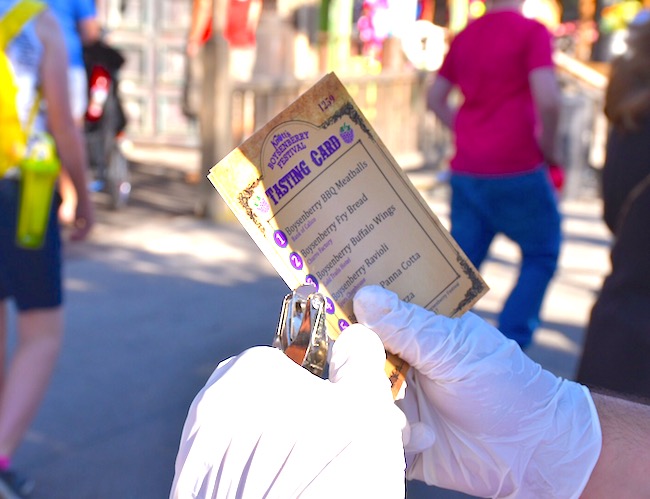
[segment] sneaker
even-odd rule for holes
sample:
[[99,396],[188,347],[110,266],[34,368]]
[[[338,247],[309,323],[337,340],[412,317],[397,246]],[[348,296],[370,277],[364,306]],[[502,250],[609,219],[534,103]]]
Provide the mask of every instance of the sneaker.
[[0,499],[23,499],[27,497],[32,493],[35,484],[33,480],[22,476],[11,470],[7,470],[3,471],[0,471]]

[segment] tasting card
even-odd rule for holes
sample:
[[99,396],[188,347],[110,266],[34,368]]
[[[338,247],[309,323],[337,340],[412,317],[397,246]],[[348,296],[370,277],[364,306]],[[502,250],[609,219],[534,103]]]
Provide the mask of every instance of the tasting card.
[[[289,287],[312,283],[325,298],[328,335],[334,339],[354,321],[352,298],[357,290],[368,284],[380,285],[395,292],[401,299],[451,317],[458,316],[470,308],[489,288],[396,162],[335,74],[331,72],[211,169],[208,177],[233,212]],[[409,365],[389,353],[386,369],[396,394]]]

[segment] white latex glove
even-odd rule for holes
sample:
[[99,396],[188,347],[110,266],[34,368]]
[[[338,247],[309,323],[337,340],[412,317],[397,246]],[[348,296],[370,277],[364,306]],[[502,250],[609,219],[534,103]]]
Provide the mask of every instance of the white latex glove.
[[388,351],[395,353],[413,366],[407,376],[406,396],[399,403],[412,426],[412,437],[407,449],[407,478],[483,497],[536,498],[568,498],[579,497],[598,459],[602,440],[599,420],[591,396],[586,388],[576,383],[558,378],[534,362],[521,351],[517,344],[475,315],[468,312],[458,319],[451,319],[401,301],[395,294],[378,286],[368,286],[357,293],[354,299],[354,312],[358,320],[377,333]]
[[405,491],[405,464],[401,430],[406,423],[404,416],[394,404],[384,366],[386,357],[382,343],[374,333],[361,325],[357,324],[346,329],[332,346],[329,381],[319,378],[293,362],[282,351],[269,347],[254,347],[220,364],[191,405],[183,430],[170,497],[175,498],[344,498],[403,498]]

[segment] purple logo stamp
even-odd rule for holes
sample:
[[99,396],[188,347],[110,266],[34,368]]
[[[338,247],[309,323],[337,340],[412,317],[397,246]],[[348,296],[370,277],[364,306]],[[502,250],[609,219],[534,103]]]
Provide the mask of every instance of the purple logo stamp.
[[269,212],[270,208],[270,206],[266,198],[263,198],[263,197],[259,195],[254,195],[252,203],[254,207],[255,207],[257,211],[264,214]]
[[343,141],[347,144],[351,143],[354,139],[354,132],[351,128],[347,123],[345,123],[340,127],[339,132],[339,134]]

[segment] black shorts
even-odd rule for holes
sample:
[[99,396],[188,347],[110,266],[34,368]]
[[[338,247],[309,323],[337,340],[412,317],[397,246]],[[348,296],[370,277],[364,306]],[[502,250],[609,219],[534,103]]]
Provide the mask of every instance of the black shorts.
[[39,249],[24,249],[16,245],[16,230],[19,195],[19,182],[15,180],[0,179],[0,300],[13,298],[18,309],[22,311],[26,310],[58,307],[62,302],[61,242],[57,214],[61,199],[57,191],[53,197],[46,236],[43,246]]

